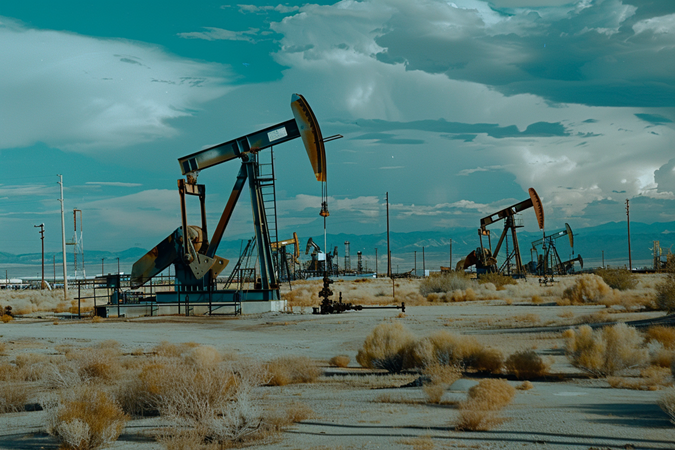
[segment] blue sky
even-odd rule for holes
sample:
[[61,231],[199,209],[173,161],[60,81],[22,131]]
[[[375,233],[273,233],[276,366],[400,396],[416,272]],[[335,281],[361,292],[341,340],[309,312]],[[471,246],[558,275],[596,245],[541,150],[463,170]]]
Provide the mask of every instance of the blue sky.
[[[24,1],[0,5],[0,159],[0,232],[3,252],[22,253],[40,251],[35,224],[45,223],[47,250],[59,249],[60,222],[56,173],[64,174],[68,231],[72,227],[72,208],[83,209],[85,248],[116,251],[135,246],[150,248],[180,225],[176,181],[181,175],[176,158],[291,118],[290,99],[294,92],[303,94],[315,110],[325,136],[340,133],[346,138],[327,144],[330,233],[376,233],[384,230],[384,192],[389,191],[393,230],[412,231],[478,226],[479,218],[527,197],[527,189],[534,186],[544,201],[548,229],[560,229],[566,221],[575,228],[625,219],[624,199],[632,199],[631,220],[645,222],[675,221],[675,2],[667,0],[469,0],[441,1],[377,0],[307,3],[158,2]],[[298,139],[275,148],[280,234],[320,235],[320,189]],[[199,180],[207,185],[209,220],[213,229],[233,185],[238,166],[235,162],[202,171]],[[250,235],[250,205],[243,195],[225,239]],[[528,230],[537,229],[534,215],[524,215]],[[197,204],[190,204],[191,217],[196,218]]]

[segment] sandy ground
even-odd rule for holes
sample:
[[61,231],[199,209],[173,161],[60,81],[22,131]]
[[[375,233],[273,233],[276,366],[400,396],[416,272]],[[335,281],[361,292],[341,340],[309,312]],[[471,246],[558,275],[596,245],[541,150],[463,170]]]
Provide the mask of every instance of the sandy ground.
[[[100,323],[61,320],[57,326],[50,320],[23,319],[0,325],[0,341],[7,343],[6,359],[23,352],[53,354],[55,345],[90,346],[106,340],[117,340],[125,353],[140,348],[147,350],[164,340],[174,343],[194,342],[264,360],[284,355],[306,356],[322,362],[326,374],[315,383],[262,388],[266,402],[303,401],[315,411],[317,416],[287,429],[276,441],[255,448],[304,449],[365,449],[388,448],[413,449],[447,448],[572,449],[636,448],[648,449],[675,448],[675,427],[657,405],[660,391],[642,391],[610,388],[606,381],[588,379],[569,364],[562,349],[564,345],[559,329],[545,330],[574,322],[575,318],[602,310],[604,306],[557,306],[551,302],[536,304],[515,301],[509,306],[501,297],[493,300],[408,307],[403,318],[397,310],[369,310],[330,316],[316,316],[307,313],[307,308],[296,308],[294,313],[273,313],[252,317],[224,318],[174,317],[109,320]],[[470,377],[459,380],[446,392],[441,405],[427,404],[421,387],[400,387],[415,379],[410,375],[376,375],[359,368],[355,361],[356,353],[371,330],[382,321],[399,321],[420,337],[441,330],[473,335],[483,344],[500,349],[506,355],[518,350],[533,348],[550,362],[552,372],[564,375],[560,381],[538,381],[530,391],[518,391],[514,400],[502,413],[506,420],[490,432],[458,432],[452,427],[458,416],[455,402],[465,398],[467,390],[480,380]],[[57,449],[58,443],[44,432],[44,411],[0,414],[0,449]],[[111,449],[158,449],[163,448],[149,437],[149,431],[163,425],[158,417],[130,421],[123,434]],[[339,354],[350,355],[350,369],[328,368],[327,359]],[[620,319],[656,317],[663,312],[612,314]],[[383,394],[387,394],[389,402],[381,402]]]

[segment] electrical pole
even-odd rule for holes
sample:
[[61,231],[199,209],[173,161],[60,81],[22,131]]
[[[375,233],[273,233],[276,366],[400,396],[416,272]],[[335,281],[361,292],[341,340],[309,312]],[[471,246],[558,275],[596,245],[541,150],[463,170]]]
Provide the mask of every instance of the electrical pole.
[[379,249],[375,248],[375,278],[379,277],[378,276],[378,250]]
[[602,265],[603,269],[605,267],[604,254],[604,250],[602,250]]
[[101,257],[102,265],[102,274],[101,274],[103,277],[104,273],[104,258],[105,260],[104,256],[102,259]]
[[453,270],[452,261],[452,243],[453,245],[452,239],[450,239],[449,248],[449,260],[450,268],[451,272]]
[[425,260],[425,247],[423,246],[423,277],[426,277]]
[[414,251],[414,270],[415,276],[417,276],[416,261],[416,251]]
[[64,207],[63,190],[63,186],[62,175],[58,175],[60,181],[58,183],[60,186],[60,196],[61,214],[62,236],[62,248],[63,264],[64,292],[64,300],[67,300],[68,296],[67,270],[66,261],[66,250],[65,227]]
[[40,228],[40,232],[39,230],[40,235],[42,251],[42,255],[41,264],[42,272],[40,289],[42,290],[44,287],[45,282],[44,273],[45,268],[44,259],[44,223],[43,223],[39,225],[34,225],[34,227]]
[[118,272],[116,273],[120,274],[120,259],[121,258],[117,257],[117,260]]
[[387,276],[391,277],[392,274],[391,269],[391,262],[390,239],[389,216],[388,191],[386,194],[386,209],[387,231]]
[[630,225],[629,204],[629,199],[626,199],[626,207],[627,221],[628,243],[629,268],[629,271],[632,271],[632,263],[631,250],[630,229]]

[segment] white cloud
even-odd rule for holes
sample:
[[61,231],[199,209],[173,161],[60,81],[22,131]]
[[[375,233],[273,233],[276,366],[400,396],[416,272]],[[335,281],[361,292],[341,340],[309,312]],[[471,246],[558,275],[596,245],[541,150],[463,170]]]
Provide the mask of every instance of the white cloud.
[[142,184],[136,183],[114,182],[85,182],[86,185],[103,186],[124,187],[138,187],[142,186]]
[[189,115],[202,104],[226,93],[228,70],[220,65],[182,59],[168,54],[155,46],[131,41],[93,38],[64,32],[31,29],[3,20],[0,30],[0,59],[5,67],[12,66],[12,71],[4,71],[0,88],[0,122],[4,131],[0,148],[22,147],[38,142],[73,150],[113,148],[175,135],[177,131],[168,124],[167,120]]
[[210,27],[204,27],[205,32],[186,32],[177,34],[180,37],[190,39],[201,39],[209,41],[218,40],[243,41],[254,43],[256,42],[255,35],[256,37],[260,30],[256,28],[250,28],[245,31],[233,31],[220,28]]

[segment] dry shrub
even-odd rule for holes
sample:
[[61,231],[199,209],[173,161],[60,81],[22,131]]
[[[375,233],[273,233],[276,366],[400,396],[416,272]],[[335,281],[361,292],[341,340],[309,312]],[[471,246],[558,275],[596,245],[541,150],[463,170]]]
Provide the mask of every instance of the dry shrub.
[[297,287],[292,291],[282,294],[282,299],[287,301],[290,307],[315,306],[318,302],[318,293],[320,289],[318,286],[304,286],[300,287]]
[[383,323],[375,327],[366,338],[362,348],[357,352],[356,360],[362,367],[374,369],[383,369],[393,373],[397,373],[406,368],[404,365],[407,359],[407,355],[415,342],[415,337],[405,326],[398,322],[392,323]]
[[669,273],[666,279],[656,285],[656,296],[655,301],[656,307],[669,313],[675,312],[675,273]]
[[539,295],[536,295],[536,294],[532,296],[531,301],[534,304],[540,304],[544,302],[543,298]]
[[577,318],[576,323],[580,324],[595,323],[599,323],[610,322],[611,318],[609,312],[606,310],[601,310],[593,313],[584,315]]
[[669,368],[675,364],[675,351],[671,350],[666,350],[661,347],[661,344],[657,343],[656,347],[651,344],[648,346],[650,357],[650,364],[656,366]]
[[192,431],[199,437],[197,443],[212,442],[221,443],[240,442],[249,438],[260,429],[262,422],[262,411],[253,396],[253,389],[264,382],[264,368],[254,364],[232,363],[228,366],[203,367],[169,360],[166,365],[158,364],[149,372],[146,380],[147,396],[158,409],[162,417],[180,427]]
[[49,359],[46,355],[31,353],[19,354],[16,357],[15,362],[18,369],[19,379],[26,381],[38,381],[42,379],[46,364],[49,363]]
[[592,303],[600,301],[605,296],[609,295],[612,291],[612,290],[599,276],[590,274],[584,274],[579,277],[573,285],[565,290],[562,295],[562,298],[567,300],[572,304],[577,304]]
[[456,290],[445,294],[442,298],[444,302],[457,302],[474,301],[478,299],[474,290],[470,288],[465,289],[467,290]]
[[513,354],[508,357],[505,363],[507,373],[514,375],[517,379],[534,379],[543,377],[548,373],[549,367],[535,351],[531,350],[524,350]]
[[645,332],[645,337],[648,342],[652,342],[654,341],[658,342],[666,349],[671,350],[675,350],[675,328],[657,325],[648,328]]
[[285,356],[270,361],[267,365],[268,374],[270,378],[268,384],[272,386],[283,386],[288,384],[307,383],[313,382],[321,375],[321,371],[317,366],[310,358],[302,356]]
[[456,366],[459,367],[472,367],[478,354],[483,350],[483,346],[473,337],[452,334],[445,331],[438,331],[430,336],[420,340],[410,347],[408,358],[407,367],[417,367],[421,368],[435,364]]
[[209,346],[199,346],[191,349],[185,357],[186,362],[197,366],[210,367],[217,365],[222,361],[222,357],[216,348]]
[[14,364],[9,363],[5,362],[0,362],[0,380],[5,382],[22,380],[22,374],[19,368]]
[[0,319],[2,322],[6,324],[14,320],[14,317],[10,315],[4,314],[6,315],[2,315],[2,316]]
[[427,366],[422,373],[428,381],[423,387],[423,390],[427,396],[429,403],[434,403],[439,404],[443,395],[447,388],[462,377],[462,373],[460,369],[454,366],[436,364]]
[[329,365],[333,367],[339,367],[343,368],[348,366],[350,362],[350,357],[347,355],[339,355],[332,357],[329,361]]
[[504,363],[504,357],[500,350],[489,348],[485,348],[476,354],[475,359],[472,364],[474,369],[480,372],[485,372],[495,374],[501,373]]
[[468,398],[459,404],[460,419],[456,427],[457,430],[488,430],[501,423],[502,419],[499,416],[498,412],[510,403],[515,395],[515,390],[509,383],[504,380],[486,379],[469,389]]
[[419,289],[420,295],[427,296],[432,293],[438,293],[453,292],[458,290],[463,291],[467,289],[470,285],[471,281],[468,276],[463,272],[453,272],[445,274],[433,274],[430,276],[425,278],[420,282]]
[[526,380],[518,386],[517,385],[516,389],[525,391],[526,390],[530,390],[534,388],[534,385],[528,380]]
[[565,331],[563,335],[566,340],[566,349],[567,355],[573,365],[597,376],[604,376],[613,375],[629,368],[644,366],[648,360],[648,350],[642,347],[643,339],[639,332],[634,328],[621,323],[613,326],[606,326],[600,330],[594,331],[587,325],[582,326],[575,330],[570,329]]
[[627,269],[616,268],[618,269],[599,269],[594,272],[601,277],[606,284],[613,289],[624,290],[634,289],[638,283],[638,278]]
[[491,283],[495,286],[497,290],[503,290],[505,285],[513,285],[517,284],[517,281],[511,277],[494,272],[495,273],[486,273],[478,275],[478,282],[482,284]]
[[558,313],[558,317],[565,318],[569,319],[575,316],[575,313],[570,309],[566,309]]
[[274,431],[281,431],[285,428],[295,423],[314,417],[315,413],[307,404],[298,401],[294,401],[281,407],[276,407],[272,410],[265,413],[263,419],[265,426],[270,428]]
[[0,414],[23,411],[27,402],[28,396],[28,390],[25,385],[13,383],[14,384],[4,384],[0,392]]
[[4,342],[0,342],[0,355],[4,355],[7,349],[7,347],[5,343]]
[[435,447],[435,445],[432,438],[428,436],[422,436],[424,437],[408,438],[398,441],[402,444],[411,446],[413,450],[433,450]]
[[61,440],[65,448],[77,450],[94,449],[109,445],[117,439],[121,433],[128,418],[116,402],[111,399],[105,392],[91,388],[84,388],[72,393],[70,398],[61,399],[61,405],[48,409],[48,426],[47,431]]
[[661,408],[669,417],[671,422],[675,425],[675,387],[671,387],[666,389],[660,398],[658,403]]
[[670,369],[656,366],[650,366],[641,370],[639,378],[607,377],[608,384],[613,388],[619,388],[637,390],[656,390],[660,387],[670,384]]
[[98,379],[104,381],[113,381],[119,378],[122,369],[119,358],[120,356],[119,350],[112,348],[105,349],[103,348],[82,348],[70,350],[66,354],[66,359],[72,362],[82,380]]
[[101,317],[99,316],[95,316],[92,318],[92,322],[95,323],[100,323],[104,321],[105,320]]

